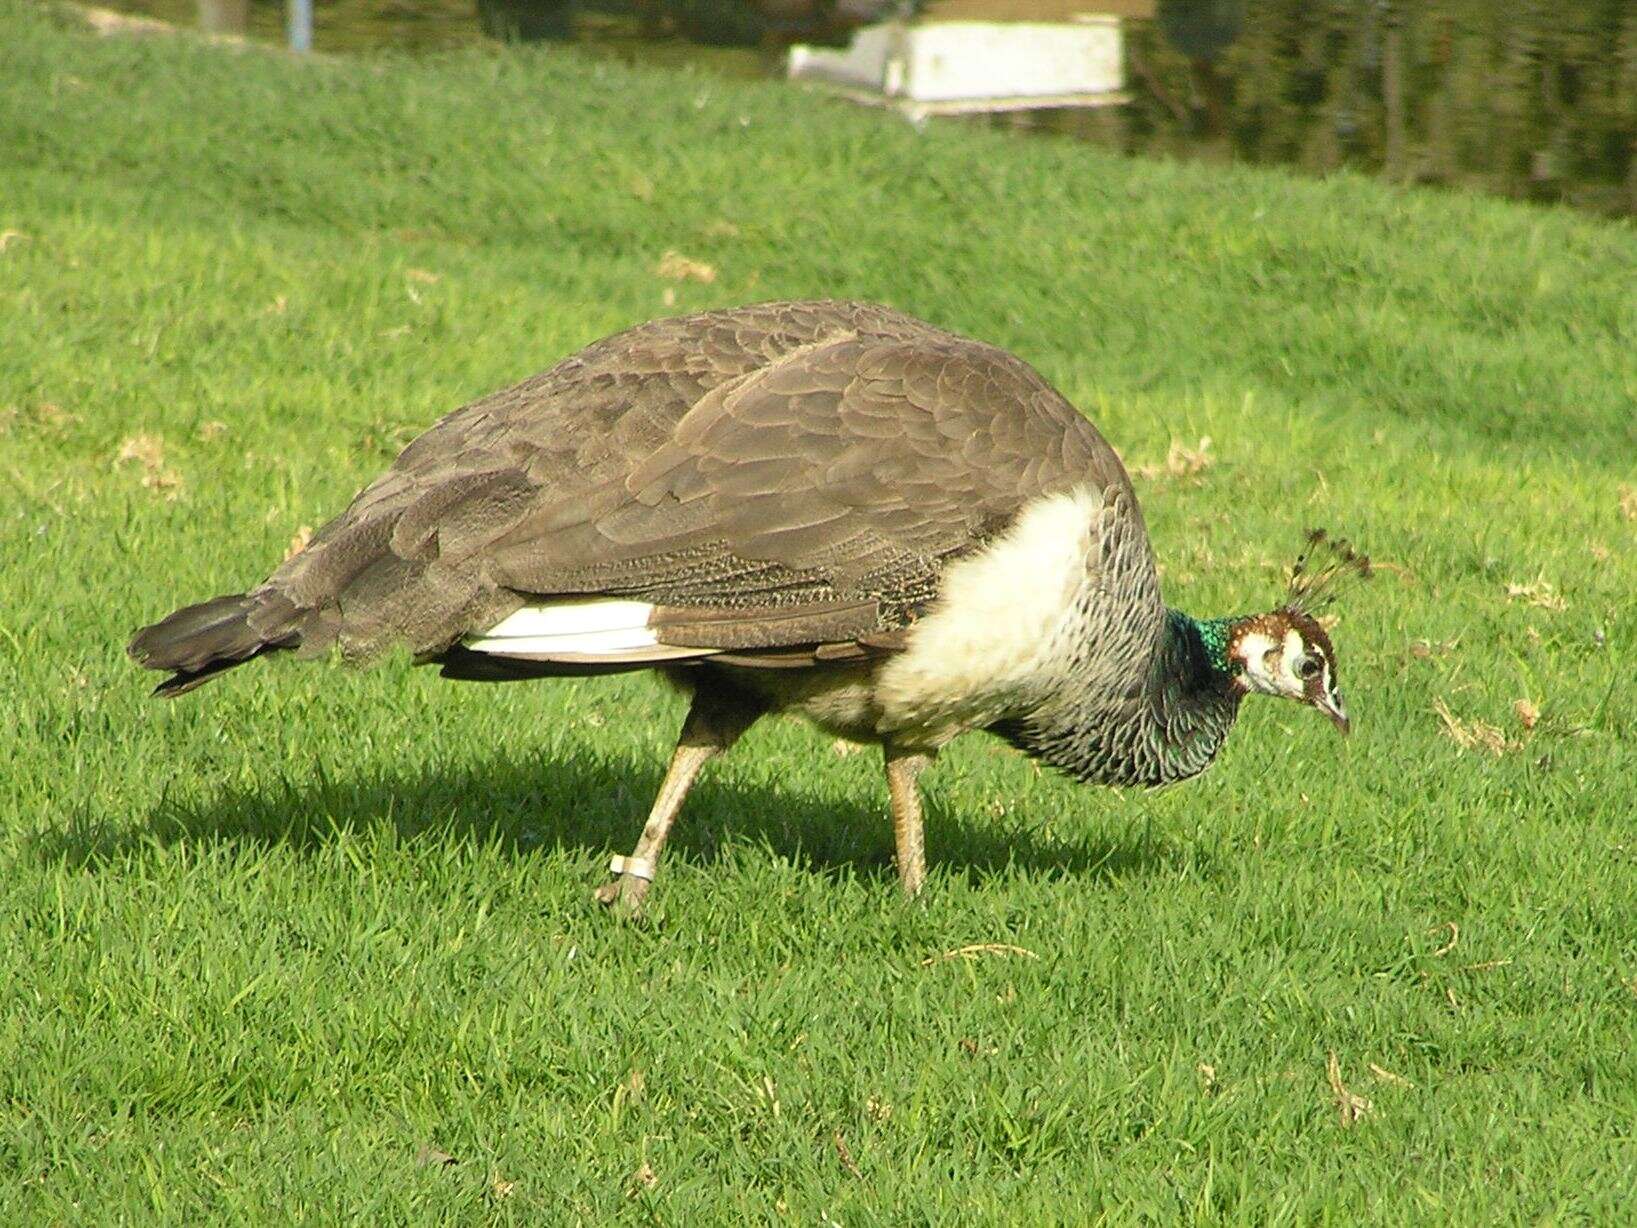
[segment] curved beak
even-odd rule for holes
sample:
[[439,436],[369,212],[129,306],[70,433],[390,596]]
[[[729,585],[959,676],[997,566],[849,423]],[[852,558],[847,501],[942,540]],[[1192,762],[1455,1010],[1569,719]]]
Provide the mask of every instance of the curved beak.
[[1350,731],[1350,721],[1343,705],[1339,694],[1327,695],[1320,694],[1312,702],[1313,706],[1330,719],[1342,735],[1348,735]]

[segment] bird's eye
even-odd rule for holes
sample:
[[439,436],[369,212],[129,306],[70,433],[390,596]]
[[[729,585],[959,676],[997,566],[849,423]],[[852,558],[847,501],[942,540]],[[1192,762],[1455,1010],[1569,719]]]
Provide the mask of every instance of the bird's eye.
[[1310,656],[1301,660],[1297,667],[1297,674],[1302,680],[1307,680],[1316,676],[1320,670],[1319,662]]

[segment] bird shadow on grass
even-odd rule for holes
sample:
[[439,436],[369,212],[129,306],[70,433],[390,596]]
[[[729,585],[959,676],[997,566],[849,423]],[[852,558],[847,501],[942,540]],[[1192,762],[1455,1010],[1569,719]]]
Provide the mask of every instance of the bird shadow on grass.
[[[38,856],[92,869],[180,844],[229,842],[314,852],[343,836],[388,833],[401,840],[462,841],[522,857],[555,850],[604,857],[634,845],[661,776],[660,764],[582,755],[564,759],[491,760],[429,767],[410,775],[371,773],[335,780],[318,765],[301,780],[227,788],[203,799],[161,799],[142,821],[120,825],[87,816],[35,840]],[[667,858],[709,865],[723,860],[733,846],[759,845],[807,872],[889,880],[896,878],[884,784],[877,795],[831,802],[794,788],[744,782],[722,769],[696,784],[667,844]],[[1198,875],[1204,855],[1137,828],[1125,839],[1062,840],[1018,821],[957,813],[939,803],[935,776],[929,774],[926,819],[929,866],[977,882],[996,873],[1109,880],[1187,865]]]

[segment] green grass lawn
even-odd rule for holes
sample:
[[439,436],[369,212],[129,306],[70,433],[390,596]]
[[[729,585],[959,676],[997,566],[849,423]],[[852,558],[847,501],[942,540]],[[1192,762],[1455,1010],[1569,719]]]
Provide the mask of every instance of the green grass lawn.
[[[0,925],[0,1222],[1039,1223],[1622,1222],[1637,1184],[1637,615],[1637,232],[1583,217],[1367,183],[1115,160],[1082,145],[900,123],[776,86],[630,71],[561,51],[305,62],[162,39],[99,40],[0,0]],[[983,738],[957,744],[929,776],[931,881],[920,903],[898,898],[879,765],[795,723],[766,722],[707,776],[679,826],[651,925],[618,925],[588,901],[610,854],[632,845],[681,716],[679,700],[645,677],[492,687],[446,683],[397,659],[368,672],[275,659],[164,705],[122,652],[130,631],[181,603],[251,585],[437,415],[621,326],[678,309],[817,294],[874,298],[1016,349],[1090,414],[1133,464],[1172,603],[1206,615],[1268,604],[1307,525],[1350,533],[1384,564],[1334,632],[1356,735],[1343,743],[1315,713],[1255,702],[1207,778],[1152,796],[1077,788]],[[712,282],[660,276],[671,250],[716,271]],[[1327,1071],[1333,1053],[1341,1084],[1371,1107],[1346,1125]],[[966,944],[1008,944],[1031,953],[931,959]]]

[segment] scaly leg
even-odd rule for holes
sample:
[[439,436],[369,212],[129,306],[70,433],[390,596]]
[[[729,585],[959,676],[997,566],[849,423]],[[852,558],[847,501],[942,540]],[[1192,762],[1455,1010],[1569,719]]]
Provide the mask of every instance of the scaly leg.
[[932,761],[932,756],[926,753],[905,751],[888,742],[883,747],[895,839],[897,866],[903,890],[908,897],[915,897],[922,888],[926,873],[922,819],[922,802],[917,783],[918,776]]
[[635,916],[640,910],[657,869],[657,862],[672,825],[703,765],[729,748],[765,710],[764,704],[741,694],[713,688],[707,678],[700,680],[669,766],[639,840],[630,856],[613,858],[610,869],[616,878],[596,890],[595,899],[606,906],[616,906],[623,915]]

